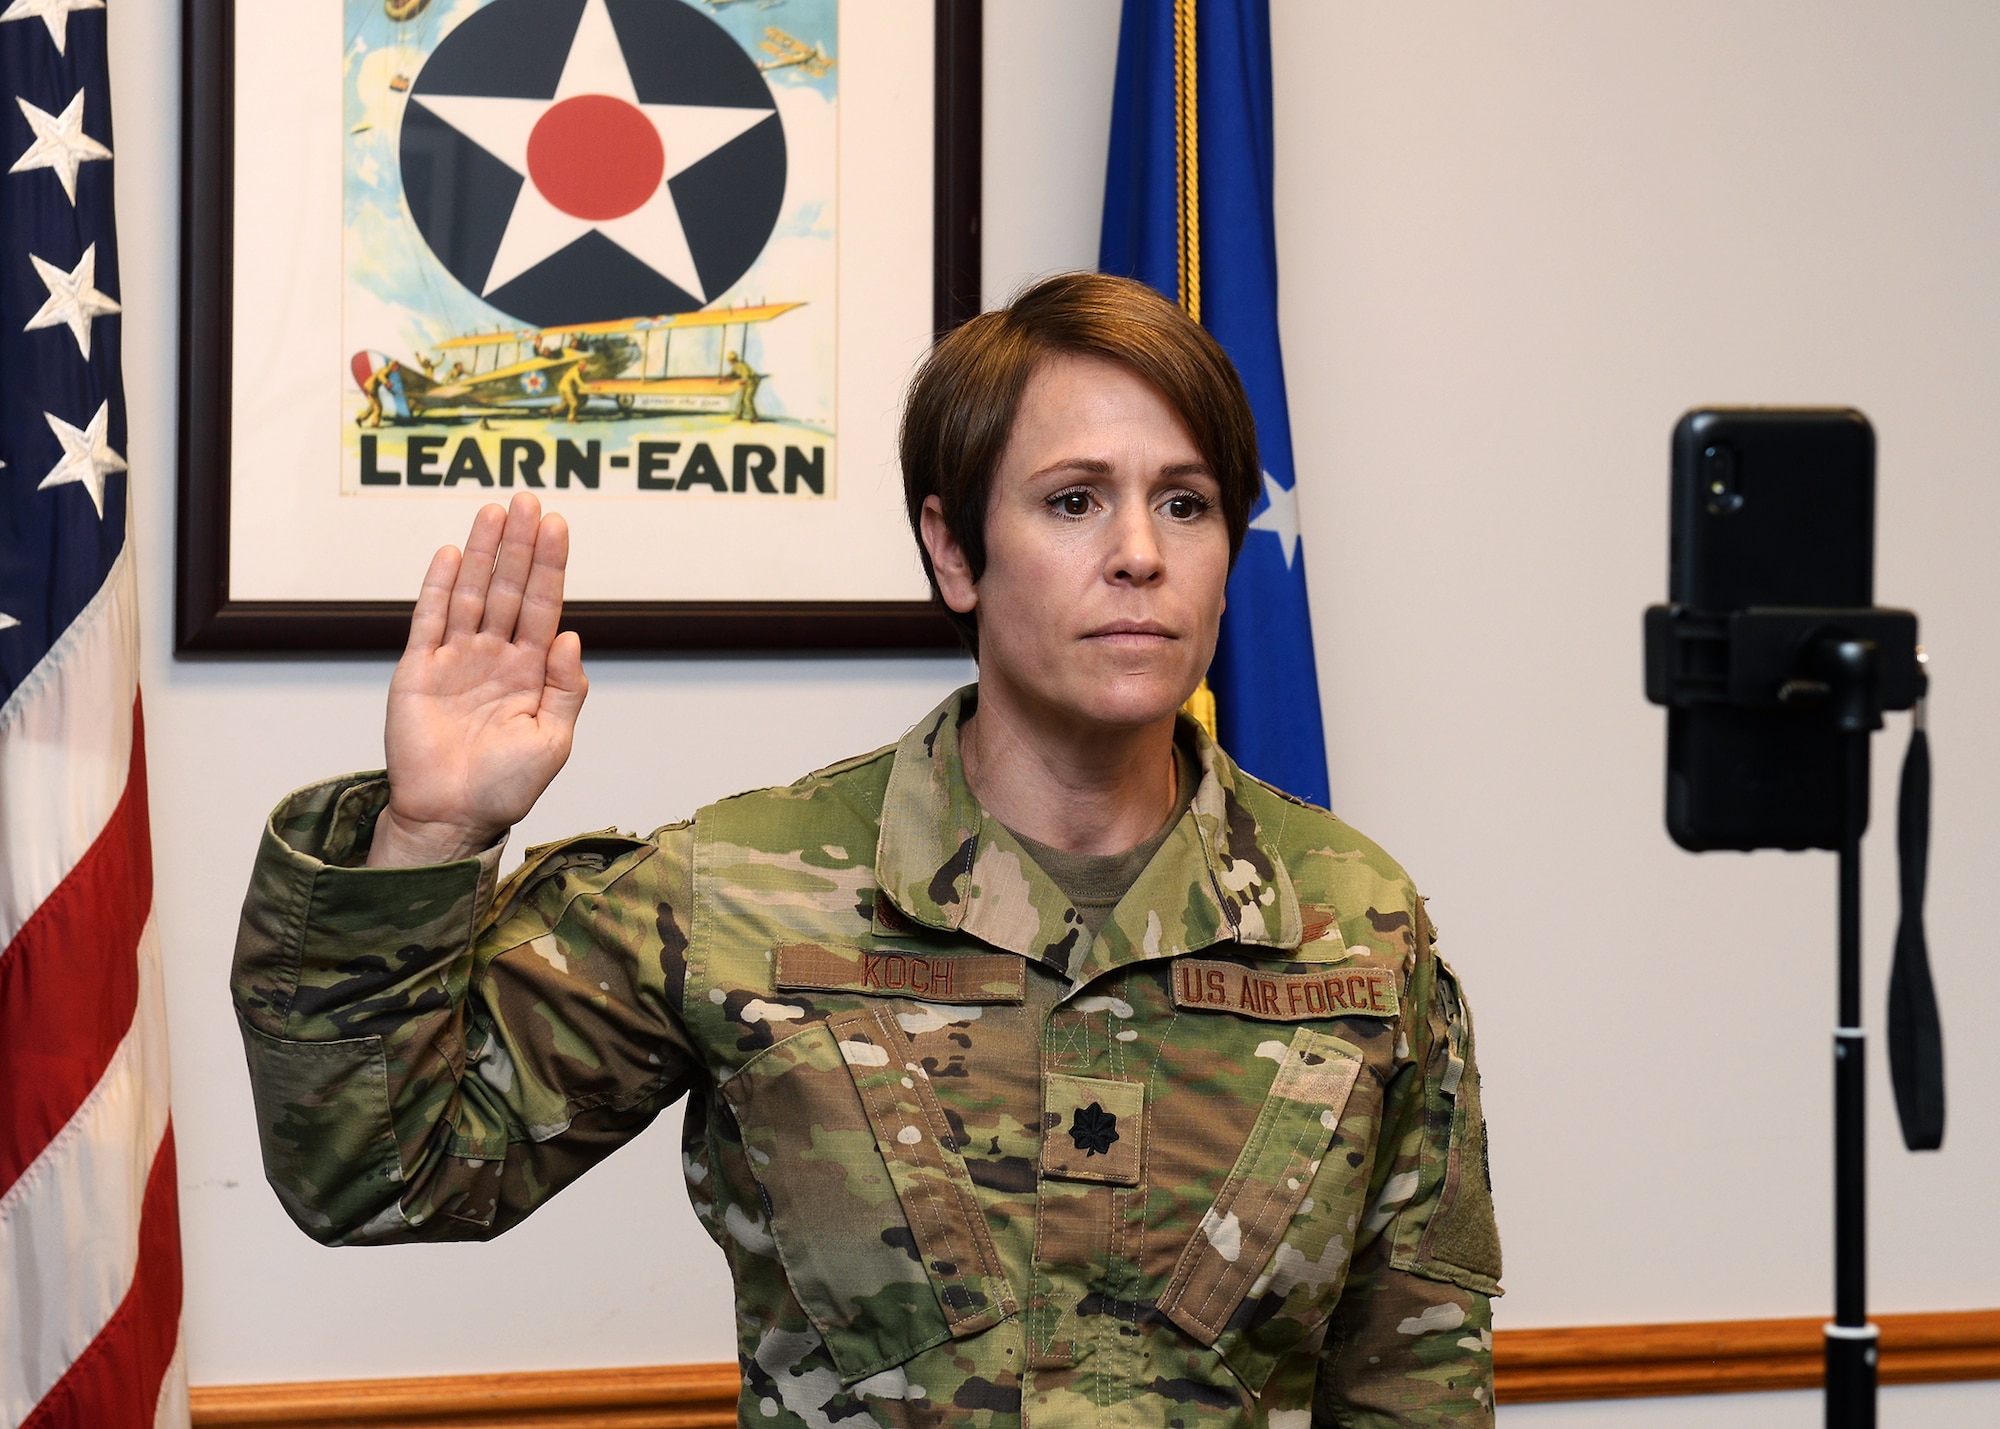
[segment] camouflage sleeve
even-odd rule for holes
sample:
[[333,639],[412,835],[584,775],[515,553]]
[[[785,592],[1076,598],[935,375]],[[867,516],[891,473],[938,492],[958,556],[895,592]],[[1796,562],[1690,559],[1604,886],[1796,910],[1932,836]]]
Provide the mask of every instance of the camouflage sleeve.
[[1314,1424],[1342,1429],[1437,1429],[1493,1425],[1492,1298],[1500,1293],[1501,1256],[1488,1169],[1471,1015],[1451,970],[1431,952],[1429,923],[1420,915],[1417,963],[1411,979],[1410,1056],[1389,1089],[1371,1208],[1359,1230],[1354,1260],[1322,1354],[1315,1396]]
[[283,801],[264,832],[242,916],[232,976],[268,1180],[300,1228],[326,1245],[490,1237],[507,1228],[644,1127],[688,1086],[699,1065],[679,1016],[691,883],[691,837],[684,824],[643,839],[609,831],[531,850],[522,868],[496,888],[499,846],[459,863],[392,870],[361,867],[388,785],[377,775],[312,785]]

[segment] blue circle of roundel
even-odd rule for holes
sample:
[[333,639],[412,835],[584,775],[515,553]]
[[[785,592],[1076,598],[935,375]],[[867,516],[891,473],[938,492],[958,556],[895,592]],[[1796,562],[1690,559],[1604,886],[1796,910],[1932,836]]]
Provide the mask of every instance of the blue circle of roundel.
[[[588,0],[491,0],[441,40],[413,81],[402,124],[399,158],[405,200],[421,236],[445,268],[469,291],[524,323],[542,327],[692,311],[705,302],[595,229],[487,293],[486,285],[517,197],[529,180],[423,105],[426,95],[552,100]],[[770,116],[667,181],[700,283],[709,296],[719,295],[746,272],[764,248],[780,212],[786,177],[786,142],[769,87],[753,60],[723,28],[683,0],[604,0],[639,103],[768,109]]]

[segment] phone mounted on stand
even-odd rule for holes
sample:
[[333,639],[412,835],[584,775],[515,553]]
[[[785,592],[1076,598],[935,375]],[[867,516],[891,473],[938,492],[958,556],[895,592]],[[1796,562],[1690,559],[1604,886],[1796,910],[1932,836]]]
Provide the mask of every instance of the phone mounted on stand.
[[1865,1037],[1861,1026],[1860,847],[1869,812],[1869,738],[1887,710],[1916,709],[1898,810],[1902,908],[1890,985],[1888,1054],[1905,1143],[1915,1151],[1941,1145],[1944,1117],[1941,1031],[1922,924],[1931,768],[1921,712],[1928,682],[1914,613],[1873,604],[1875,434],[1863,414],[1848,408],[1716,408],[1688,412],[1673,431],[1669,603],[1645,611],[1645,692],[1668,712],[1667,825],[1673,840],[1690,851],[1821,848],[1839,851],[1839,1016],[1834,1032],[1835,1132],[1835,1318],[1826,1328],[1826,1422],[1830,1429],[1874,1429],[1878,1334],[1865,1311]]

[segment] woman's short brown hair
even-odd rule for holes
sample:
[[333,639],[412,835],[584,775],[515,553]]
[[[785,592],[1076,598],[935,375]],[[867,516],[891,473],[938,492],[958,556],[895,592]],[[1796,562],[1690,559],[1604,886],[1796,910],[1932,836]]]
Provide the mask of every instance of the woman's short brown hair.
[[[1123,365],[1151,383],[1177,412],[1219,485],[1232,562],[1240,550],[1261,484],[1253,415],[1238,373],[1222,348],[1203,328],[1150,286],[1125,278],[1096,273],[1069,273],[1046,279],[1021,292],[1008,307],[975,316],[937,343],[920,365],[905,402],[899,446],[908,515],[934,598],[943,606],[936,575],[921,539],[920,517],[926,497],[939,496],[945,525],[966,553],[974,581],[985,571],[984,525],[993,475],[1013,429],[1020,398],[1035,370],[1052,355],[1071,354],[1100,357]],[[972,616],[945,610],[976,655],[978,630]]]

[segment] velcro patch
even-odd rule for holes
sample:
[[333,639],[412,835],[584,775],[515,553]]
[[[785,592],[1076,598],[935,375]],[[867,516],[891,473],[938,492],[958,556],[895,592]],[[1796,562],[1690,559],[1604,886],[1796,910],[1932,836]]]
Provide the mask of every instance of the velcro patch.
[[932,956],[901,952],[872,952],[858,948],[812,944],[788,944],[774,949],[774,983],[777,988],[845,991],[958,1004],[1022,1003],[1025,995],[1025,964],[1021,958],[1003,954]]
[[1400,1014],[1398,976],[1392,969],[1368,966],[1338,967],[1301,972],[1267,971],[1235,963],[1182,958],[1174,963],[1173,996],[1176,1007],[1224,1011],[1269,1021],[1300,1021],[1351,1016],[1393,1018]]
[[1061,1178],[1131,1186],[1139,1184],[1143,1158],[1144,1084],[1135,1080],[1089,1078],[1051,1073],[1044,1075],[1044,1124],[1041,1160],[1042,1174]]

